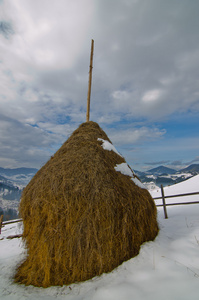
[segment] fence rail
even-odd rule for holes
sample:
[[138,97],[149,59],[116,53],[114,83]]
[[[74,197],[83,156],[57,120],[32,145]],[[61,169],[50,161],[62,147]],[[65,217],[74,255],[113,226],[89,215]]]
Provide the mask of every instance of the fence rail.
[[[199,194],[199,192],[196,192],[192,193],[180,194],[174,195],[164,196],[164,198],[172,198],[186,196],[196,195]],[[162,196],[158,197],[152,198],[155,200],[162,199]]]
[[16,219],[14,220],[10,220],[2,222],[2,225],[6,225],[14,223],[20,222],[23,220],[21,219]]
[[[167,203],[164,205],[169,206],[182,205],[196,204],[199,204],[199,201],[195,201],[193,202],[189,202],[175,203]],[[164,206],[162,205],[164,204],[160,204],[155,206],[159,207]]]
[[164,194],[164,190],[162,184],[161,187],[161,192],[162,196],[153,198],[155,200],[163,199],[162,200],[162,204],[155,205],[158,207],[163,206],[165,219],[168,218],[167,210],[166,208],[167,206],[184,205],[195,204],[199,204],[199,201],[184,202],[178,203],[166,203],[165,199],[168,198],[182,197],[186,196],[199,195],[199,192],[195,192],[182,194],[172,195],[165,196]]

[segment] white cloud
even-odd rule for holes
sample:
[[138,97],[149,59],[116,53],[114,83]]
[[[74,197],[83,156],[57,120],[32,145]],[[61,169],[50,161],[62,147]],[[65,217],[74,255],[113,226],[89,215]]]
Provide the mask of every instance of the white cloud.
[[14,48],[12,52],[17,56],[37,65],[37,68],[47,67],[60,68],[71,68],[81,52],[82,46],[84,43],[85,35],[87,35],[93,13],[93,2],[90,0],[65,1],[61,0],[58,3],[52,0],[44,1],[17,0],[14,2],[8,0],[6,4],[4,4],[7,17],[12,20],[15,27],[15,37],[13,38],[12,45]]
[[129,145],[142,144],[147,141],[149,140],[153,140],[158,139],[165,135],[167,131],[163,130],[159,130],[158,128],[142,127],[138,128],[134,128],[132,127],[131,129],[123,130],[107,130],[112,141],[115,145],[123,145],[127,144]]
[[[12,33],[0,35],[1,60],[0,65],[1,86],[0,91],[0,109],[2,116],[10,118],[11,126],[19,126],[19,131],[28,136],[27,132],[37,132],[38,136],[34,135],[39,144],[45,132],[47,136],[43,139],[49,141],[57,135],[58,145],[68,132],[85,120],[90,48],[91,37],[95,40],[93,78],[91,97],[91,119],[108,126],[120,128],[119,123],[126,120],[127,128],[131,127],[134,131],[120,129],[116,132],[112,131],[114,138],[122,143],[133,143],[166,137],[166,133],[147,123],[136,129],[134,125],[135,120],[160,121],[176,113],[189,111],[199,113],[199,89],[198,85],[199,69],[199,57],[198,53],[199,45],[198,35],[199,21],[198,15],[199,5],[197,1],[189,3],[185,0],[179,1],[150,0],[129,1],[111,0],[107,1],[93,0],[79,0],[75,1],[63,0],[34,0],[0,1],[0,19],[10,26]],[[11,130],[2,133],[2,138],[6,140],[7,145],[13,147],[12,139],[13,135]],[[29,138],[20,140],[24,147],[29,146]],[[27,131],[26,124],[38,126]],[[4,128],[0,120],[0,127]],[[46,147],[50,147],[47,141]]]
[[155,90],[151,90],[146,92],[145,93],[142,98],[142,101],[146,102],[150,102],[157,101],[160,97],[162,93],[162,91],[157,89],[153,89]]
[[118,91],[114,91],[112,94],[112,97],[117,100],[124,101],[128,99],[129,99],[129,95],[128,91],[124,90],[123,91],[117,90]]

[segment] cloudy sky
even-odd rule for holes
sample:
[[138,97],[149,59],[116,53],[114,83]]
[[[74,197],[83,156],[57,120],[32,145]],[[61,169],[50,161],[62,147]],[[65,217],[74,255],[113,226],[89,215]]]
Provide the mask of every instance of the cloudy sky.
[[18,167],[33,167],[40,168],[82,122],[86,122],[86,106],[91,39],[94,39],[94,61],[90,119],[99,123],[120,153],[124,156],[133,169],[144,170],[161,165],[177,168],[181,168],[192,163],[199,163],[199,16],[199,0],[56,0],[0,0],[0,166],[13,168]]

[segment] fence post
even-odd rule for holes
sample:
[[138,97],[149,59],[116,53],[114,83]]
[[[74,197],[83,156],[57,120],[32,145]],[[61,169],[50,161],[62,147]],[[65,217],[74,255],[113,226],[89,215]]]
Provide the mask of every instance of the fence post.
[[3,215],[1,215],[0,218],[0,235],[1,233],[1,229],[3,225]]
[[164,192],[163,186],[161,183],[161,190],[162,196],[163,206],[165,219],[167,219],[168,218],[166,206]]

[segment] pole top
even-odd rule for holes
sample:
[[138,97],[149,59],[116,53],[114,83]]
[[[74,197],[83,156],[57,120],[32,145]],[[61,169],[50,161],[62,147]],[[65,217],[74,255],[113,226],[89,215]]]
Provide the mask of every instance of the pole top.
[[89,122],[90,116],[90,100],[91,92],[92,76],[93,60],[93,53],[94,45],[94,41],[92,38],[91,43],[91,50],[90,59],[89,76],[88,88],[87,101],[87,107],[86,122]]

